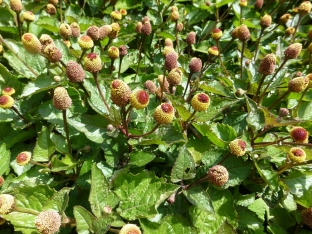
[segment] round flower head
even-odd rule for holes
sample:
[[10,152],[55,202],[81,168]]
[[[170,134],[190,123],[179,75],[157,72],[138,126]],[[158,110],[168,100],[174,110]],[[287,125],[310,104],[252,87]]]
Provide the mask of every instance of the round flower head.
[[288,59],[296,59],[299,55],[301,51],[302,47],[302,44],[300,43],[294,43],[287,47],[285,51],[284,52],[285,57]]
[[16,12],[18,12],[22,11],[23,8],[21,0],[10,0],[10,9]]
[[288,36],[293,35],[295,31],[295,28],[293,27],[289,27],[285,30],[285,34]]
[[246,7],[247,5],[247,0],[240,0],[239,5],[241,7]]
[[301,127],[293,127],[290,131],[290,136],[293,140],[294,141],[298,143],[308,143],[309,134],[307,130],[305,128]]
[[172,11],[170,17],[171,20],[175,22],[176,21],[179,19],[179,12],[177,11]]
[[306,157],[306,154],[304,150],[300,148],[296,147],[294,147],[290,149],[288,153],[288,156],[291,161],[294,162],[300,163],[305,161]]
[[14,104],[14,100],[11,96],[7,95],[4,95],[0,96],[0,107],[4,109],[8,109],[12,107]]
[[282,15],[279,19],[279,23],[282,24],[286,24],[289,20],[291,17],[291,15],[287,13],[287,14]]
[[127,14],[127,10],[125,9],[120,9],[120,11],[118,12],[120,12],[122,16],[126,16]]
[[129,86],[126,83],[119,79],[115,79],[111,84],[110,88],[111,94],[111,99],[113,103],[120,107],[126,106],[129,102],[130,100],[131,90]]
[[[163,85],[164,90],[162,91],[166,92],[169,92],[169,84],[166,77],[165,76],[165,80],[163,75],[159,75],[158,77],[158,81],[161,87],[162,83]],[[163,83],[164,81],[164,85]]]
[[311,41],[312,39],[312,30],[309,30],[308,34],[307,32],[307,36]]
[[273,74],[273,73],[275,69],[276,62],[276,58],[275,54],[267,54],[260,63],[259,65],[258,72],[264,75],[269,75]]
[[238,33],[239,27],[237,27],[233,29],[231,33],[231,36],[235,39],[239,38],[238,37]]
[[89,53],[86,57],[85,55],[84,61],[84,65],[85,69],[86,70],[92,73],[100,71],[102,68],[102,63],[101,59],[97,54],[92,52],[93,53]]
[[172,47],[173,47],[173,42],[170,38],[166,38],[165,41],[165,46]]
[[61,217],[58,213],[58,212],[51,210],[46,210],[48,211],[43,211],[39,213],[35,220],[35,224],[36,228],[40,233],[45,234],[53,234],[58,232],[60,228],[61,224]]
[[90,37],[92,37],[90,38],[94,41],[97,41],[99,38],[99,28],[97,26],[93,25],[91,26],[87,29],[87,30],[86,34]]
[[62,54],[60,50],[53,44],[48,44],[50,45],[47,45],[43,51],[47,58],[50,62],[57,62],[61,60],[62,56]]
[[128,51],[127,52],[127,47],[125,45],[121,45],[120,47],[119,45],[119,49],[118,47],[120,57],[123,57],[127,55]]
[[72,31],[70,25],[66,24],[67,23],[62,23],[59,28],[59,32],[61,36],[65,38],[69,38],[72,34]]
[[3,177],[1,175],[0,178],[0,186],[2,186],[3,185],[5,181]]
[[147,80],[144,85],[144,86],[151,94],[155,94],[157,86],[156,88],[156,86],[154,82],[150,80]]
[[43,34],[41,35],[39,40],[42,46],[42,49],[40,50],[44,51],[45,47],[50,44],[54,45],[54,42],[52,38],[47,34]]
[[214,56],[218,56],[219,55],[219,51],[217,47],[215,46],[213,46],[209,48],[208,51],[209,54]]
[[173,106],[169,103],[162,103],[162,104],[158,106],[155,110],[154,115],[154,119],[160,124],[168,124],[172,122],[174,115],[174,110]]
[[143,26],[142,22],[138,22],[136,25],[135,30],[137,33],[142,33],[142,26]]
[[140,90],[133,91],[130,97],[130,104],[136,109],[144,109],[149,103],[149,97],[148,93],[144,90]]
[[199,112],[204,111],[209,107],[210,103],[210,99],[208,95],[204,93],[198,93],[194,95],[191,101],[191,104],[194,110]]
[[141,33],[145,35],[150,35],[152,31],[152,27],[149,21],[146,21],[146,22],[142,24],[142,26]]
[[238,27],[237,36],[239,40],[244,41],[248,40],[250,37],[250,33],[248,27],[245,25],[243,24]]
[[8,194],[1,194],[0,197],[0,214],[7,214],[13,211],[14,211],[15,205],[15,199],[12,195]]
[[263,0],[256,0],[256,1],[254,5],[256,8],[261,9],[263,5]]
[[298,13],[301,17],[302,16],[309,14],[311,10],[311,2],[309,1],[306,1],[302,2],[298,8]]
[[119,49],[115,46],[111,46],[108,50],[108,55],[111,59],[115,59],[119,58]]
[[301,213],[302,221],[303,223],[311,228],[312,228],[312,207],[306,209]]
[[144,24],[146,22],[150,22],[150,20],[148,16],[144,16],[142,19],[142,24]]
[[26,11],[22,13],[20,19],[21,17],[21,21],[31,22],[35,20],[35,14],[34,16],[33,12],[29,11]]
[[133,224],[127,224],[123,226],[119,233],[120,234],[141,234],[141,232],[138,226],[137,226]]
[[22,151],[24,152],[19,153],[16,158],[16,163],[20,166],[24,166],[28,164],[31,159],[31,153],[26,151]]
[[296,77],[289,81],[288,85],[288,89],[292,92],[294,92],[299,93],[303,91],[308,87],[309,83],[309,81],[307,77]]
[[74,38],[78,38],[80,35],[80,27],[78,23],[74,22],[70,24],[70,25],[72,31],[72,35]]
[[184,27],[183,23],[179,22],[181,23],[178,23],[177,27],[177,31],[180,32],[182,31]]
[[222,33],[223,34],[221,29],[217,28],[215,28],[212,32],[212,33],[211,37],[216,40],[218,40],[222,37]]
[[169,53],[168,53],[165,59],[165,64],[164,66],[166,70],[170,71],[174,68],[177,67],[178,54],[175,52],[171,52]]
[[289,110],[286,108],[280,108],[279,111],[279,117],[285,117],[289,115]]
[[172,6],[171,8],[171,12],[175,11],[179,11],[178,10],[177,6]]
[[180,69],[179,68],[176,68],[172,69],[169,73],[167,77],[168,82],[170,85],[175,86],[181,83],[182,77],[182,73]]
[[308,50],[311,54],[312,52],[312,43],[310,43],[308,47]]
[[187,36],[186,40],[187,44],[192,45],[190,44],[195,44],[196,40],[196,33],[192,31],[193,32],[190,32]]
[[111,24],[112,30],[107,36],[112,39],[118,38],[117,37],[120,30],[120,28],[119,24],[115,22],[116,23],[113,23]]
[[191,73],[195,73],[199,72],[202,68],[202,62],[200,58],[193,57],[195,58],[192,58],[189,64],[189,68]]
[[3,47],[1,43],[0,45],[0,53],[4,52],[3,51]]
[[218,187],[221,187],[226,184],[229,178],[229,174],[227,170],[224,166],[220,165],[216,165],[212,167],[211,167],[208,172],[208,181],[212,183],[214,185]]
[[308,80],[309,81],[308,88],[312,88],[312,74],[308,74],[306,77]]
[[59,1],[57,0],[49,0],[48,2],[56,6],[57,5]]
[[22,42],[24,47],[26,51],[32,54],[36,54],[40,53],[42,46],[40,42],[36,36],[34,34],[30,33],[24,33],[22,37]]
[[269,15],[265,15],[261,18],[260,23],[260,24],[262,28],[266,28],[270,26],[272,22],[272,17]]
[[240,139],[236,139],[232,141],[231,141],[229,145],[229,146],[231,153],[237,156],[243,156],[246,152],[246,142]]
[[122,15],[119,11],[115,10],[116,11],[112,11],[110,15],[112,19],[117,20],[121,20],[122,19]]
[[108,33],[109,35],[112,31],[112,26],[110,25],[104,25],[100,27],[99,30],[99,39],[101,40],[108,36]]
[[167,56],[170,52],[174,52],[174,50],[173,46],[165,46],[163,52],[161,53],[165,56]]
[[68,61],[67,65],[66,66],[66,72],[68,77],[70,81],[75,83],[76,82],[82,82],[84,80],[85,76],[85,74],[83,68],[82,69],[81,65],[74,61]]
[[69,96],[66,89],[63,87],[58,87],[54,90],[53,103],[54,107],[59,110],[65,110],[69,108],[72,104],[72,100]]
[[78,39],[78,43],[81,48],[87,50],[87,49],[91,49],[94,45],[94,43],[91,37],[87,35],[83,35]]
[[2,92],[3,95],[7,95],[11,96],[15,93],[15,89],[11,87],[7,87],[3,89]]
[[52,4],[47,4],[46,8],[46,12],[50,15],[55,15],[56,13],[56,9],[54,5]]

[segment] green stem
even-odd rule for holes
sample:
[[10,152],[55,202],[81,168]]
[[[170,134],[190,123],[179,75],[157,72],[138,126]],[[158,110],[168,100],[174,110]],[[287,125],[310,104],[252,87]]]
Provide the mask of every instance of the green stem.
[[284,172],[288,169],[292,167],[294,163],[295,162],[291,162],[287,164],[283,167],[282,165],[282,169],[278,171],[278,175],[282,174]]
[[309,89],[308,87],[303,91],[298,103],[297,107],[295,108],[295,112],[297,112],[299,108],[300,104],[301,105],[303,98]]
[[85,49],[83,49],[81,55],[77,61],[77,63],[81,63],[81,61],[87,50]]
[[121,108],[122,112],[122,118],[123,128],[124,128],[126,132],[126,136],[130,135],[129,134],[128,129],[128,125],[126,117],[127,119],[127,113],[125,108],[124,106]]
[[157,128],[162,124],[158,123],[152,130],[146,133],[137,135],[129,135],[129,138],[137,138],[146,136],[152,133],[157,130]]
[[43,167],[49,167],[50,165],[49,164],[45,164],[37,162],[31,159],[30,159],[29,163],[31,163],[31,164]]
[[187,83],[184,91],[183,96],[184,97],[186,93],[191,79],[192,73],[190,72],[189,74]]
[[60,3],[60,22],[63,23],[62,10],[62,0],[60,0],[59,5]]
[[196,110],[193,111],[193,112],[185,122],[185,126],[184,130],[186,130],[188,126],[188,123],[196,113]]
[[119,59],[119,63],[118,76],[118,80],[120,78],[121,66],[123,58],[123,57],[122,55]]
[[26,213],[31,214],[37,216],[38,216],[40,212],[36,211],[37,210],[27,209],[29,208],[17,207],[17,205],[14,209],[15,212]]
[[83,80],[82,82],[78,82],[78,84],[84,92],[87,97],[90,98],[90,95],[86,89],[83,84]]
[[18,28],[19,38],[21,39],[22,38],[21,25],[20,16],[20,12],[16,11],[15,10],[17,20]]
[[259,92],[260,94],[261,87],[265,79],[266,75],[264,74],[263,74],[260,80],[260,82],[257,89],[256,93],[254,97],[254,100],[257,100],[258,98]]
[[268,109],[269,110],[270,110],[277,104],[285,97],[292,91],[287,90],[284,94],[273,103]]
[[299,17],[297,25],[295,26],[295,30],[293,34],[293,36],[291,42],[293,43],[294,42],[297,30],[302,20],[303,16],[299,15]]
[[178,32],[178,28],[177,30],[178,25],[178,21],[176,21],[175,26],[175,30],[176,44],[176,50],[179,54],[179,47]]
[[22,119],[25,124],[28,124],[29,123],[27,119],[21,114],[15,106],[12,106],[11,109],[12,110]]
[[101,90],[98,79],[98,72],[94,72],[96,73],[92,73],[96,84],[97,88],[102,99],[108,111],[110,111],[110,109],[106,100]]
[[[226,68],[223,63],[221,56],[221,53],[219,53],[218,57],[221,65],[225,72],[228,77],[229,75],[229,73],[227,72]],[[220,50],[220,46],[219,39],[217,39],[216,42],[217,46],[219,52]]]
[[241,80],[243,80],[243,64],[244,52],[246,41],[247,40],[243,40],[241,55],[241,71],[240,69],[241,73]]
[[66,135],[68,150],[71,155],[72,152],[71,145],[69,136],[69,132],[68,127],[66,115],[66,110],[62,110],[63,117],[64,127],[64,128]]
[[254,57],[254,61],[258,60],[257,59],[259,47],[260,42],[263,35],[263,33],[265,29],[266,28],[262,27],[260,33],[257,43],[255,52]]
[[110,72],[110,76],[112,76],[114,64],[114,59],[111,59]]
[[139,52],[138,65],[136,70],[136,74],[134,79],[134,83],[138,74],[138,71],[140,66],[141,58],[142,49],[144,46],[144,42],[146,37],[145,33],[143,36],[142,34],[142,39],[140,45]]
[[163,81],[162,79],[161,86],[161,96],[160,101],[162,104],[164,89],[165,77],[166,73],[166,69],[164,67]]

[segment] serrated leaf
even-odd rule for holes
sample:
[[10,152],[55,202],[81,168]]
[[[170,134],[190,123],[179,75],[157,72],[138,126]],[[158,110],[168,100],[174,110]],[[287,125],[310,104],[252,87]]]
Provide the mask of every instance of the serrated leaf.
[[263,128],[265,124],[265,121],[263,112],[258,108],[256,103],[252,100],[246,96],[246,100],[248,111],[248,116],[246,119],[249,125],[255,130],[259,130]]
[[269,211],[269,207],[267,205],[263,200],[264,199],[260,198],[256,200],[252,203],[252,204],[248,206],[248,209],[252,211],[257,214],[258,217],[263,221],[265,220],[265,216],[268,211]]
[[239,217],[244,217],[243,219],[239,219],[239,230],[244,231],[246,232],[251,231],[251,233],[255,233],[255,232],[259,233],[263,233],[263,221],[260,219],[258,217],[255,213],[246,208],[241,206],[237,206],[236,209],[238,213]]
[[191,225],[185,218],[179,215],[167,215],[162,221],[160,227],[153,233],[158,234],[162,234],[166,233],[175,234],[194,234],[196,233],[192,226]]
[[0,169],[0,176],[1,176],[9,169],[10,161],[10,151],[6,149],[6,144],[4,143],[3,142],[0,146],[0,162],[1,160]]
[[201,185],[193,185],[193,186],[186,190],[183,190],[183,193],[190,203],[205,211],[210,213],[214,213],[214,209],[209,195],[204,189]]
[[157,213],[157,208],[156,204],[170,196],[161,196],[164,194],[172,194],[178,187],[177,185],[166,183],[165,179],[156,177],[154,173],[149,171],[144,170],[141,173],[134,175],[126,171],[122,171],[119,175],[116,175],[113,181],[114,186],[116,186],[115,192],[119,197],[121,201],[117,211],[122,217],[128,220],[133,220],[144,217],[148,218],[154,217]]
[[92,224],[93,222],[96,218],[88,211],[84,208],[80,206],[75,206],[74,209],[74,216],[76,220],[77,228],[77,232],[80,234],[88,234],[91,232],[92,228]]
[[49,161],[50,156],[55,152],[55,146],[51,140],[50,137],[50,132],[47,128],[43,126],[41,132],[38,133],[37,141],[35,147],[33,151],[33,160],[40,162]]
[[94,233],[106,233],[109,229],[111,225],[112,221],[113,223],[113,218],[111,217],[106,216],[102,216],[94,220],[92,225],[93,227]]
[[91,189],[89,199],[92,211],[96,217],[100,217],[102,215],[103,209],[106,206],[111,207],[112,209],[116,206],[119,201],[118,197],[117,196],[114,192],[110,190],[108,182],[106,178],[103,174],[101,170],[94,164],[93,164],[91,172]]
[[191,155],[192,155],[194,160],[197,166],[198,165],[201,163],[202,158],[202,154],[209,149],[210,145],[210,143],[208,139],[206,138],[202,138],[201,141],[191,139],[189,140],[188,141],[186,145],[187,149]]
[[139,151],[135,151],[137,152],[130,153],[129,158],[130,156],[129,165],[140,167],[145,165],[152,161],[156,156],[153,154],[147,152]]
[[278,188],[279,184],[278,175],[277,173],[272,167],[268,161],[263,160],[259,162],[258,163],[255,159],[254,162],[254,163],[259,174],[266,182],[270,187],[271,189],[276,191]]
[[47,203],[44,207],[45,210],[51,209],[56,210],[61,214],[64,212],[68,205],[69,199],[69,194],[73,188],[69,188],[63,187],[61,190],[54,194],[54,195]]
[[195,163],[194,159],[190,153],[186,150],[186,146],[183,146],[181,149],[179,154],[172,169],[171,174],[171,181],[175,183],[180,181],[182,180],[186,180],[194,178],[196,174],[195,171]]
[[8,221],[14,226],[14,230],[17,231],[19,231],[24,234],[32,234],[36,232],[35,221],[36,217],[35,215],[19,212],[11,212],[11,213],[4,215],[1,216]]

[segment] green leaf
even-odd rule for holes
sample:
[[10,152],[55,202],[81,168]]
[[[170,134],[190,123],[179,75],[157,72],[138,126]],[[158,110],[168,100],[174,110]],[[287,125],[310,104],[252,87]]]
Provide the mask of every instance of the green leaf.
[[302,120],[310,120],[311,122],[312,118],[312,112],[310,111],[312,107],[312,102],[302,102],[299,107],[298,112],[298,117]]
[[192,226],[188,222],[185,218],[179,215],[167,215],[162,221],[160,227],[153,233],[158,234],[162,234],[166,233],[175,234],[194,234],[196,233]]
[[211,200],[208,193],[205,191],[201,185],[195,185],[186,190],[183,190],[183,193],[190,203],[205,211],[210,213],[214,213],[214,208],[213,208]]
[[59,23],[57,19],[53,17],[49,16],[40,16],[36,22],[37,25],[49,31],[54,33],[58,33],[59,31],[59,27],[56,25],[59,25]]
[[243,231],[248,233],[248,231],[251,233],[263,233],[263,221],[253,212],[246,208],[241,206],[237,206],[236,209],[238,213],[239,217],[245,217],[240,219],[239,220],[239,226],[238,230]]
[[234,96],[232,92],[225,86],[219,81],[215,80],[210,80],[208,84],[204,83],[201,84],[199,88],[207,92],[216,94],[227,97],[233,98]]
[[255,130],[259,130],[263,128],[265,123],[265,121],[263,113],[257,106],[257,104],[252,100],[246,96],[246,100],[248,111],[248,115],[247,119],[246,119],[249,125]]
[[222,1],[217,1],[216,6],[216,7],[220,8],[220,7],[229,3],[233,3],[232,2],[231,0],[220,0]]
[[129,157],[130,157],[129,165],[136,166],[136,167],[140,167],[145,165],[152,161],[156,156],[153,154],[147,152],[141,151],[138,151],[130,153]]
[[261,160],[258,164],[256,160],[254,160],[255,165],[257,170],[259,174],[266,182],[270,187],[271,189],[276,190],[278,189],[279,184],[278,175],[276,171],[275,171],[267,160]]
[[33,160],[40,162],[50,161],[49,160],[50,156],[55,152],[55,147],[53,143],[50,138],[50,132],[47,128],[43,126],[41,132],[38,133],[38,135],[36,145],[33,151]]
[[142,4],[140,1],[138,2],[134,0],[119,0],[115,5],[116,8],[119,9],[123,8],[126,9],[134,9],[139,7],[143,5]]
[[186,146],[183,146],[180,150],[180,152],[176,160],[171,172],[171,181],[175,183],[180,181],[182,180],[186,180],[194,178],[196,174],[195,173],[195,162],[191,154],[186,150]]
[[124,218],[128,220],[133,220],[144,217],[149,218],[154,217],[157,213],[157,205],[154,204],[159,204],[171,195],[178,187],[177,185],[166,183],[164,178],[159,178],[155,176],[154,172],[144,170],[138,174],[134,175],[126,171],[122,171],[114,177],[113,183],[116,187],[115,191],[121,200],[117,209],[117,212]]
[[[14,87],[15,90],[18,95],[21,92],[23,85],[18,79],[18,78],[11,73],[4,65],[0,63],[0,83],[2,88],[4,88],[8,86],[10,87]],[[2,85],[1,78],[2,78],[4,82],[3,87]]]
[[106,233],[109,229],[113,220],[113,218],[111,217],[101,216],[103,217],[100,217],[93,221],[93,225],[94,233]]
[[96,217],[100,217],[102,215],[103,209],[103,208],[107,206],[113,209],[117,204],[118,204],[119,200],[117,196],[114,192],[110,190],[108,182],[106,178],[103,174],[101,170],[94,164],[93,164],[91,172],[91,189],[89,199],[92,211]]
[[10,151],[6,149],[6,144],[4,143],[3,142],[0,146],[0,159],[1,163],[0,168],[0,176],[1,176],[9,169],[10,161]]
[[74,216],[76,220],[77,226],[77,232],[80,234],[88,234],[91,232],[92,228],[92,224],[96,218],[88,211],[84,208],[80,206],[75,206],[74,209]]
[[51,209],[56,210],[61,214],[64,212],[68,205],[69,199],[69,194],[73,188],[69,188],[63,187],[61,190],[54,194],[54,195],[47,203],[44,207],[45,210]]
[[265,219],[265,214],[269,212],[269,208],[262,198],[258,198],[260,199],[255,200],[252,204],[248,206],[248,209],[252,211],[257,214],[257,215],[263,222]]
[[197,166],[198,165],[201,163],[202,158],[202,154],[210,148],[210,143],[208,139],[207,138],[203,138],[199,141],[195,139],[192,139],[187,142],[186,147],[188,151],[192,156]]

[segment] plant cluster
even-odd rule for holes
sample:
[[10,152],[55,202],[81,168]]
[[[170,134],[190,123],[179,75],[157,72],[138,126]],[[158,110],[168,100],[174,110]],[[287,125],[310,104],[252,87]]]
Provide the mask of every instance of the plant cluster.
[[312,48],[311,1],[227,0],[203,1],[155,0],[151,1],[121,0],[68,1],[56,0],[42,1],[0,0],[0,161],[0,227],[1,233],[85,233],[118,233],[123,234],[156,233],[310,233],[312,226],[312,150],[308,135],[312,130]]

